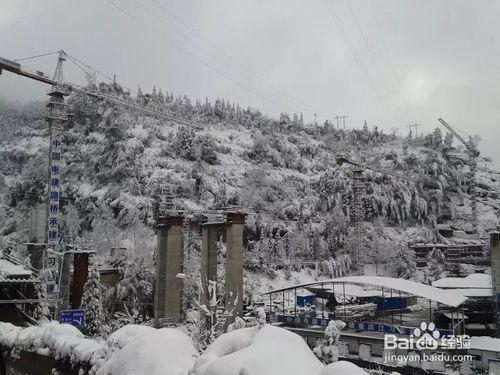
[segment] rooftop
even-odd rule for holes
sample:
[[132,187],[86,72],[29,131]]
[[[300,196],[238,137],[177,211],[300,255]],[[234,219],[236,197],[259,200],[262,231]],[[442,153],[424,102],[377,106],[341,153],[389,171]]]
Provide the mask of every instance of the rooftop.
[[[337,284],[344,285],[352,284],[357,285],[370,286],[376,289],[381,289],[396,291],[413,295],[437,302],[447,306],[458,307],[466,301],[467,297],[455,291],[445,290],[408,280],[388,277],[374,276],[350,276],[340,278],[324,280],[311,283],[296,285],[264,293],[264,295],[317,285],[329,286]],[[337,292],[336,286],[334,291]],[[386,296],[390,296],[388,292]]]
[[455,277],[447,277],[437,280],[432,283],[432,286],[439,288],[446,289],[491,289],[492,286],[491,281],[491,276],[488,274],[479,273],[473,274],[463,278]]
[[30,270],[25,269],[22,265],[18,265],[13,263],[6,259],[0,259],[0,277],[5,278],[31,277],[32,273]]

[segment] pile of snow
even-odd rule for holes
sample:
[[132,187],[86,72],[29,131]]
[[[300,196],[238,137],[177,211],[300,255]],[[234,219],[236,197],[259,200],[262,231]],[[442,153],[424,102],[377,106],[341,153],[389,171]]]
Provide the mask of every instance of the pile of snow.
[[80,362],[89,362],[94,353],[98,352],[102,347],[101,342],[85,338],[83,334],[73,326],[56,322],[49,322],[36,326],[32,326],[24,329],[16,327],[9,323],[0,323],[0,341],[4,346],[18,351],[22,350],[52,356],[56,359],[65,359],[69,360],[73,363]]
[[331,364],[323,368],[319,375],[369,375],[369,373],[350,362],[344,361],[339,361]]
[[136,325],[134,324],[129,324],[119,329],[109,336],[106,342],[111,347],[115,347],[122,350],[125,346],[129,343],[138,337],[145,334],[156,330],[149,326]]
[[326,367],[317,359],[301,337],[282,328],[267,325],[260,329],[258,327],[246,328],[226,333],[215,340],[198,359],[190,372],[190,375],[232,375],[236,374],[281,375],[302,375],[306,374],[331,375],[366,375],[367,373],[351,363],[340,362]]
[[165,328],[163,329],[153,329],[149,332],[141,334],[124,346],[122,350],[116,351],[106,363],[97,371],[96,375],[185,375],[193,365],[195,360],[198,356],[197,351],[189,337],[176,329]]
[[325,367],[314,355],[300,336],[281,328],[270,326],[244,328],[221,335],[200,356],[189,337],[181,331],[169,328],[157,329],[145,326],[131,325],[123,327],[115,332],[106,340],[96,340],[85,338],[83,334],[72,326],[55,322],[46,323],[22,329],[11,324],[0,322],[0,343],[14,351],[24,350],[68,361],[75,365],[90,365],[90,374],[97,375],[244,375],[252,374],[265,375],[367,375],[362,369],[350,363],[340,361]]

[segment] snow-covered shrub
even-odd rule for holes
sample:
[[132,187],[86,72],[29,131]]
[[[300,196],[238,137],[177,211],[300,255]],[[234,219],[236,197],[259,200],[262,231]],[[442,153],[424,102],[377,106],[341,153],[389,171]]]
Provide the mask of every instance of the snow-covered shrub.
[[415,252],[411,249],[400,246],[396,251],[396,253],[390,258],[392,261],[392,268],[396,277],[406,279],[414,279],[416,275],[417,268],[416,257]]
[[339,353],[338,345],[341,331],[346,325],[345,323],[339,320],[330,320],[328,325],[325,329],[325,338],[319,341],[319,344],[315,347],[313,351],[316,356],[325,364],[329,364],[338,361]]
[[209,135],[202,135],[195,139],[194,147],[195,159],[203,161],[211,165],[214,165],[218,163],[217,152],[217,146],[214,138]]
[[194,146],[195,140],[195,135],[194,130],[185,126],[183,126],[178,129],[172,144],[173,148],[179,156],[189,160],[194,160],[195,156],[195,150]]
[[433,248],[431,252],[428,255],[426,259],[427,261],[427,265],[425,269],[426,280],[428,284],[431,284],[432,282],[441,278],[445,269],[445,256],[439,248]]
[[102,287],[100,281],[99,271],[95,263],[91,268],[87,280],[84,285],[83,295],[82,297],[81,308],[86,310],[85,324],[83,331],[89,335],[94,336],[100,335],[104,333],[106,328],[104,324],[104,316],[101,298],[102,292],[101,293]]

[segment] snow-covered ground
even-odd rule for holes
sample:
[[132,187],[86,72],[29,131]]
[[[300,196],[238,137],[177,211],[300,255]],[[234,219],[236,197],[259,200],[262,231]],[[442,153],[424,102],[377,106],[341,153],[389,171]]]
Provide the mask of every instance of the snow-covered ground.
[[221,335],[200,355],[187,335],[176,329],[167,328],[159,329],[134,325],[125,326],[115,332],[106,340],[95,340],[87,338],[73,326],[51,322],[23,329],[8,323],[0,323],[0,343],[6,347],[12,349],[13,355],[20,350],[51,356],[57,359],[69,361],[78,369],[83,364],[91,364],[90,374],[101,375],[270,375],[367,375],[365,371],[350,363],[338,362],[325,367],[315,356],[305,343],[301,337],[284,329],[267,325],[240,329]]

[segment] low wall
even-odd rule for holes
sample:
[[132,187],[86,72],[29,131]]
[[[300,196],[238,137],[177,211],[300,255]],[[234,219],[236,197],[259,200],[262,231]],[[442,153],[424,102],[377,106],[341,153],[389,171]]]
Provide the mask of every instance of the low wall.
[[[72,370],[65,361],[58,361],[51,357],[31,352],[21,351],[19,357],[20,358],[13,358],[9,356],[5,358],[6,366],[15,370],[23,375],[47,375],[52,374],[52,369],[57,369],[59,374],[64,375],[78,375],[78,370]],[[6,374],[10,374],[8,370]]]

